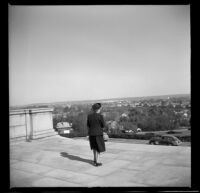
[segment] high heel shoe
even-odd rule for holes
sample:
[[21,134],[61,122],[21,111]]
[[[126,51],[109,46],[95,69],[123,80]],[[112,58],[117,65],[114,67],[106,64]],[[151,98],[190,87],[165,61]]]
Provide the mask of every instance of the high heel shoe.
[[102,163],[97,163],[97,166],[102,166]]
[[102,166],[102,163],[98,163],[94,161],[94,166]]
[[94,166],[98,166],[96,161],[94,161]]

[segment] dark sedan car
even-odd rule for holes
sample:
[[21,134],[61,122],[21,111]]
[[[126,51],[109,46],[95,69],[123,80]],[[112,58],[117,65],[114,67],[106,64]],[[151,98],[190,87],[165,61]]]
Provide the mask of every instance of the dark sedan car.
[[172,135],[163,135],[161,136],[160,135],[152,137],[149,141],[149,144],[162,145],[172,145],[177,146],[181,144],[182,142],[176,137]]

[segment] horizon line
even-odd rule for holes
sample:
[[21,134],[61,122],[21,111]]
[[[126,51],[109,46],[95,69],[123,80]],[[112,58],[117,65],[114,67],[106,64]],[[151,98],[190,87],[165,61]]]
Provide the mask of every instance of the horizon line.
[[159,97],[178,95],[189,95],[192,93],[181,93],[177,94],[172,94],[156,95],[150,95],[142,96],[138,96],[132,97],[134,96],[126,97],[120,97],[110,98],[96,99],[92,99],[76,100],[60,101],[54,102],[56,101],[52,102],[44,102],[32,103],[20,105],[16,105],[10,106],[8,107],[18,107],[22,106],[35,105],[43,104],[58,103],[65,103],[80,102],[87,102],[85,101],[90,102],[94,101],[113,100],[125,99],[132,98],[139,98],[152,97],[156,97],[160,96]]

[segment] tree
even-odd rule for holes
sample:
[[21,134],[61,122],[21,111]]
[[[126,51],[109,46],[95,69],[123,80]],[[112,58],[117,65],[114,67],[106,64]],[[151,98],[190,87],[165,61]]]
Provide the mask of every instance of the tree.
[[119,120],[119,122],[125,122],[129,120],[129,118],[127,117],[120,117]]
[[87,130],[88,132],[86,121],[87,123],[87,114],[83,113],[79,113],[78,115],[73,118],[72,124],[72,128],[79,133],[87,135]]
[[119,124],[123,126],[123,130],[131,130],[135,132],[137,131],[137,125],[136,125],[131,122],[127,121],[123,122],[122,122]]
[[[158,107],[154,106],[142,108],[133,108],[129,109],[129,121],[134,125],[136,125],[141,128],[145,131],[164,130],[170,130],[178,128],[179,124],[179,120],[178,115],[175,114],[173,106],[172,105],[170,106],[162,106]],[[123,121],[121,120],[120,120],[121,122]]]
[[68,112],[70,109],[67,105],[63,110],[63,112]]
[[119,117],[119,112],[115,111],[110,111],[112,112],[107,112],[105,118],[104,116],[106,122],[107,121],[112,121],[110,120],[115,121],[113,120],[117,121]]

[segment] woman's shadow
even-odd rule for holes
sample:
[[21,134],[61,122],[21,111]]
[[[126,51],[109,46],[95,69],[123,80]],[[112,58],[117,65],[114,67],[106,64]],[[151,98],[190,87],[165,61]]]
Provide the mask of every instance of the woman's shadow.
[[63,157],[65,157],[71,160],[81,161],[87,163],[91,164],[92,165],[93,165],[93,161],[91,160],[82,158],[78,156],[72,155],[69,154],[65,152],[61,152],[60,155]]

